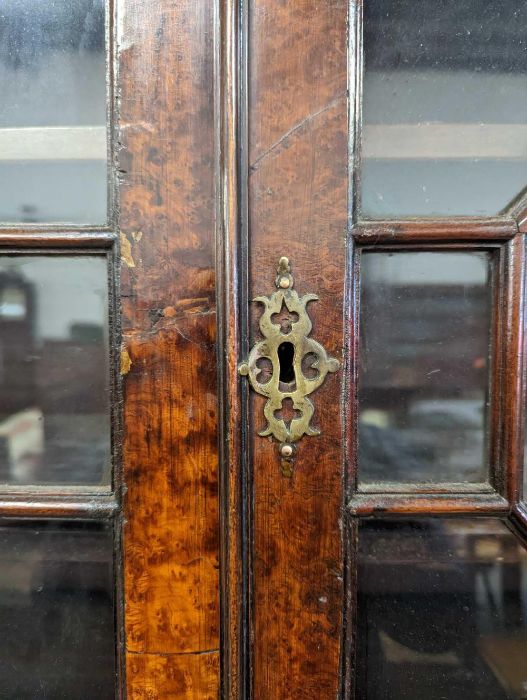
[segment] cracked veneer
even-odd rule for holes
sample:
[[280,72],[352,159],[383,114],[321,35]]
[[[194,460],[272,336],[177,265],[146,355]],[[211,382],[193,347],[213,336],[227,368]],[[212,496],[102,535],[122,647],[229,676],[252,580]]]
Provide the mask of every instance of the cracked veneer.
[[268,148],[260,155],[259,155],[249,167],[250,172],[256,171],[263,160],[281,146],[285,144],[289,138],[295,135],[317,118],[329,111],[339,104],[345,98],[347,98],[347,93],[341,93],[335,98],[322,108],[308,115],[298,123],[292,127]]

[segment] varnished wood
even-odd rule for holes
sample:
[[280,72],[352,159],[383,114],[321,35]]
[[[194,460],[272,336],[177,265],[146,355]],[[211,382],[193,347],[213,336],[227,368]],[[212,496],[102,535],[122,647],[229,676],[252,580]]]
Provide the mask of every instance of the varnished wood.
[[0,500],[0,517],[78,519],[99,519],[112,517],[119,512],[119,503],[113,494],[94,493],[90,494],[83,493],[77,494],[71,490],[69,491],[56,489],[56,493],[39,493],[35,487],[29,487],[23,491],[10,494],[4,490]]
[[518,229],[521,233],[525,233],[527,225],[527,189],[524,189],[511,203],[504,212],[505,215],[514,219],[518,225]]
[[512,523],[518,530],[526,542],[527,544],[527,504],[524,502],[515,505],[512,511]]
[[247,130],[246,125],[247,7],[236,0],[222,2],[216,34],[216,51],[218,86],[216,98],[218,124],[217,193],[218,202],[217,257],[219,390],[221,535],[221,697],[230,700],[249,698],[252,694],[250,629],[251,577],[250,517],[252,500],[247,444],[248,424],[248,387],[239,381],[238,360],[248,352],[247,266],[248,231],[247,222]]
[[502,362],[503,366],[502,384],[495,402],[501,404],[503,420],[501,434],[502,439],[499,459],[506,468],[501,476],[501,491],[514,505],[521,496],[523,473],[523,449],[525,430],[525,394],[524,385],[525,363],[525,345],[524,322],[525,304],[524,300],[525,290],[524,286],[525,264],[525,244],[523,236],[519,234],[507,247],[505,262],[506,270],[502,299],[497,302],[503,310],[503,324],[502,328],[503,348]]
[[122,284],[124,375],[124,429],[123,456],[125,492],[124,562],[126,611],[125,622],[129,697],[192,698],[217,697],[219,684],[217,665],[208,666],[207,659],[217,659],[219,646],[216,345],[214,249],[214,159],[213,4],[184,0],[177,3],[153,0],[138,3],[118,1],[119,117],[120,222],[123,264]]
[[506,367],[504,363],[512,336],[507,329],[506,296],[507,287],[510,282],[510,254],[511,241],[499,247],[491,265],[489,297],[491,316],[488,381],[488,399],[489,405],[486,411],[484,444],[487,457],[490,483],[503,497],[507,498],[507,469],[503,457],[503,426],[505,408],[503,398],[504,383]]
[[[249,209],[250,237],[249,258],[250,298],[268,291],[280,255],[289,257],[298,293],[315,292],[321,299],[310,306],[314,335],[331,355],[341,359],[344,342],[343,313],[348,205],[347,3],[337,0],[320,4],[311,0],[279,4],[265,0],[257,0],[250,5],[249,28]],[[344,570],[342,516],[343,492],[343,425],[340,399],[343,373],[332,375],[312,397],[321,436],[302,439],[299,444],[292,478],[283,478],[275,444],[259,436],[261,408],[260,398],[252,396],[251,454],[254,493],[254,561],[253,580],[254,696],[261,700],[318,700],[336,697],[340,684],[339,672],[343,615],[343,584]],[[258,338],[259,308],[251,307],[251,340]]]
[[473,241],[491,241],[508,240],[515,236],[518,230],[517,222],[513,219],[504,217],[481,219],[465,218],[422,219],[371,221],[362,221],[354,227],[353,234],[356,241],[362,243],[410,242]]
[[508,501],[497,493],[491,494],[472,494],[464,496],[459,494],[386,494],[356,494],[348,505],[348,511],[355,516],[361,517],[399,515],[446,515],[450,514],[463,515],[506,515],[511,511]]
[[37,249],[60,248],[68,251],[80,249],[109,249],[115,244],[117,237],[114,232],[99,229],[59,230],[36,230],[32,228],[0,228],[0,247],[8,247],[22,249]]
[[480,494],[497,494],[496,490],[490,483],[470,483],[464,482],[450,483],[446,482],[422,483],[388,482],[383,482],[377,483],[373,482],[371,483],[361,483],[357,490],[358,495],[377,494],[397,494],[410,495],[457,494],[461,495]]
[[[352,697],[354,635],[357,517],[427,515],[508,516],[511,512],[513,461],[519,459],[520,389],[518,379],[521,303],[518,223],[512,216],[367,222],[354,224],[354,244],[380,250],[494,250],[491,392],[492,404],[489,418],[491,485],[440,484],[427,487],[396,485],[392,494],[381,489],[352,495],[357,479],[356,448],[360,257],[350,245],[346,254],[337,235],[342,213],[342,183],[350,193],[347,211],[355,219],[353,198],[361,179],[355,170],[350,179],[331,139],[344,134],[339,124],[339,70],[333,69],[330,80],[321,86],[315,100],[303,71],[304,39],[313,51],[314,60],[327,49],[332,57],[344,24],[337,26],[342,8],[336,2],[331,8],[333,26],[323,25],[329,16],[322,14],[305,29],[311,6],[309,2],[270,13],[264,0],[251,7],[248,44],[249,62],[249,229],[245,229],[245,142],[244,125],[237,110],[245,106],[241,84],[223,84],[226,94],[239,100],[222,106],[230,132],[224,143],[222,185],[228,201],[223,203],[225,280],[224,338],[231,338],[237,349],[225,348],[226,463],[226,520],[235,527],[236,544],[226,551],[226,595],[236,604],[223,608],[229,623],[228,649],[239,655],[224,657],[224,676],[240,671],[240,643],[247,625],[254,641],[252,651],[252,686],[242,686],[259,698],[332,697],[337,690],[346,698]],[[256,436],[261,400],[252,396],[248,446],[244,442],[247,426],[234,366],[246,344],[243,319],[248,298],[266,292],[270,268],[279,255],[288,255],[304,291],[313,286],[323,301],[325,293],[344,306],[344,330],[331,310],[315,317],[317,333],[325,333],[324,344],[343,343],[347,353],[340,386],[313,397],[323,403],[320,427],[330,424],[329,434],[301,444],[292,481],[283,480],[274,448]],[[317,607],[316,593],[324,576],[324,566],[312,575],[322,556],[332,563],[343,583],[318,599],[331,600],[334,618],[345,632],[337,634]],[[231,59],[225,67],[228,76],[240,79],[239,43],[245,39],[221,35]],[[349,163],[355,166],[359,161],[356,133],[360,128],[360,110],[351,113]],[[360,84],[360,33],[352,31],[352,58],[351,85]],[[253,485],[254,511],[252,522],[241,501],[240,483]],[[342,497],[347,498],[351,515],[343,532],[334,525]],[[278,28],[295,26],[295,46],[283,45]],[[248,249],[249,295],[244,294],[244,250]],[[258,312],[251,309],[251,340],[258,338]],[[243,535],[252,539],[254,569],[250,569],[251,553],[244,550]],[[226,681],[226,692],[238,698],[243,689]],[[228,20],[232,32],[244,30],[231,14]],[[327,37],[335,29],[331,47],[317,32],[323,27]],[[245,607],[237,596],[245,584],[243,595],[254,594]],[[304,221],[303,212],[318,207],[308,221]],[[334,153],[330,175],[325,154]],[[329,232],[321,220],[325,216],[334,229]],[[336,670],[338,660],[344,677],[340,679]],[[347,264],[347,278],[338,277]],[[249,464],[253,480],[244,472]],[[343,398],[337,414],[331,413]],[[317,648],[306,642],[316,639]]]
[[128,663],[128,700],[149,700],[153,698],[158,698],[180,700],[218,700],[219,653],[217,651],[209,652],[205,651],[198,655],[191,655],[129,654]]
[[518,230],[522,233],[526,233],[527,231],[527,207],[526,209],[520,212],[518,216]]
[[[117,175],[110,184],[113,227],[0,226],[2,253],[105,254],[111,265],[120,240],[123,323],[122,368],[124,425],[120,423],[120,385],[113,380],[114,493],[51,489],[5,490],[0,501],[0,518],[112,519],[117,525],[117,571],[120,565],[121,437],[125,519],[123,532],[126,618],[120,637],[125,642],[127,676],[121,692],[134,700],[169,698],[195,700],[350,700],[353,696],[356,602],[359,517],[447,515],[505,517],[521,538],[527,539],[527,508],[521,500],[525,407],[525,253],[522,232],[527,232],[527,212],[524,195],[497,217],[361,221],[356,205],[360,183],[361,75],[362,67],[361,0],[317,2],[158,0],[117,0],[117,43],[108,24],[109,51],[119,50],[116,113],[109,84]],[[357,486],[357,391],[360,315],[360,249],[380,250],[492,250],[497,259],[492,300],[493,309],[490,434],[491,484],[458,484]],[[258,335],[259,309],[249,303],[253,295],[268,293],[279,256],[289,256],[299,293],[315,292],[320,300],[310,306],[315,335],[343,366],[313,397],[321,436],[301,439],[291,479],[282,476],[275,444],[258,436],[262,401],[240,383],[236,367]],[[112,341],[119,335],[119,304],[112,291],[119,278],[110,271]],[[219,540],[221,536],[221,688],[220,681]],[[218,452],[221,460],[221,521],[217,477]],[[221,301],[216,317],[216,289]],[[120,359],[114,348],[112,366]]]

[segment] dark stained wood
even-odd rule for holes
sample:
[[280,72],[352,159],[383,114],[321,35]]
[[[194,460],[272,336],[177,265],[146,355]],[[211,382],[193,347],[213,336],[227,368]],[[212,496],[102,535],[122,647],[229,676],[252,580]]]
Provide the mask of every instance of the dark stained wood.
[[503,310],[503,323],[501,335],[503,339],[503,372],[501,388],[497,392],[496,403],[501,403],[503,421],[500,460],[501,464],[506,465],[502,478],[501,491],[514,504],[521,497],[523,473],[523,449],[525,429],[525,390],[524,386],[525,364],[525,344],[524,323],[525,303],[524,299],[525,253],[525,244],[523,236],[519,235],[507,246],[506,265],[506,276],[504,281],[502,299],[496,299],[497,306]]
[[520,233],[526,233],[527,231],[527,209],[524,211],[522,211],[518,218],[518,229]]
[[527,504],[523,502],[518,504],[513,508],[512,515],[512,523],[517,529],[520,533],[523,538],[527,541]]
[[527,229],[527,189],[520,193],[518,197],[515,198],[507,209],[505,215],[512,218],[517,221],[519,233],[525,233]]
[[472,494],[464,496],[458,493],[450,494],[356,494],[348,505],[348,511],[352,514],[359,517],[401,515],[443,515],[447,514],[466,515],[503,515],[510,512],[510,507],[508,501],[498,494]]
[[219,646],[216,342],[214,252],[214,159],[213,4],[194,0],[127,2],[118,2],[119,102],[119,149],[123,327],[124,419],[123,459],[125,484],[124,555],[128,692],[133,698],[216,698],[220,679],[215,663]]
[[88,519],[98,519],[112,517],[119,511],[119,504],[114,494],[76,494],[72,492],[56,490],[56,493],[43,493],[39,494],[37,489],[33,487],[27,487],[24,492],[15,493],[11,494],[4,492],[0,498],[0,516],[5,517],[29,518]]
[[402,494],[406,496],[410,495],[457,494],[462,495],[485,494],[497,494],[496,489],[491,485],[487,483],[447,482],[425,483],[383,482],[377,483],[373,482],[371,483],[362,483],[357,490],[358,495],[379,494]]
[[[344,342],[343,316],[348,177],[347,164],[347,3],[341,0],[320,3],[310,0],[288,3],[257,0],[250,5],[249,30],[249,260],[250,296],[272,293],[277,262],[282,254],[290,258],[298,294],[313,292],[321,298],[310,306],[314,338],[323,343],[330,354],[341,359]],[[314,423],[323,430],[319,437],[305,437],[299,444],[292,478],[282,477],[276,443],[256,435],[263,423],[261,399],[252,396],[251,454],[254,495],[254,569],[253,573],[254,697],[260,700],[327,700],[335,698],[340,684],[339,671],[343,607],[343,423],[340,402],[343,371],[329,376],[321,389],[312,396],[315,407]],[[259,309],[251,307],[252,339],[258,338]]]
[[[405,221],[363,221],[353,226],[355,244],[385,250],[473,249],[495,248],[497,258],[492,299],[493,309],[490,434],[491,485],[446,484],[407,488],[413,493],[383,493],[381,489],[350,496],[356,484],[357,385],[359,310],[359,265],[350,247],[346,283],[340,275],[344,266],[343,187],[351,184],[352,195],[361,182],[357,167],[349,178],[342,157],[346,147],[339,119],[343,69],[340,50],[345,32],[343,3],[329,2],[314,15],[312,2],[276,5],[260,0],[250,6],[249,45],[249,228],[244,230],[245,204],[243,195],[245,164],[239,152],[233,155],[225,180],[232,208],[224,212],[229,280],[223,292],[236,308],[226,315],[227,333],[244,357],[243,317],[247,301],[238,272],[244,270],[244,245],[249,249],[250,296],[271,293],[274,265],[281,254],[292,260],[297,290],[318,293],[321,300],[310,308],[315,318],[314,333],[332,352],[344,341],[347,359],[342,373],[313,397],[323,436],[301,442],[292,480],[281,478],[275,445],[254,436],[261,424],[262,400],[251,397],[250,443],[243,451],[243,400],[235,386],[236,352],[226,349],[230,423],[225,426],[231,456],[227,514],[230,522],[254,539],[252,582],[252,616],[245,618],[254,635],[252,696],[259,698],[333,698],[338,689],[335,667],[340,643],[343,661],[354,656],[355,575],[354,554],[357,544],[357,516],[381,517],[387,514],[493,516],[511,515],[511,503],[518,499],[523,427],[522,390],[523,243],[517,234],[525,225],[519,209],[489,218],[412,219]],[[253,521],[241,522],[243,507],[236,499],[236,461],[240,480],[248,463],[251,467],[254,493]],[[360,104],[361,39],[351,23],[349,87]],[[360,109],[352,110],[349,161],[357,166],[360,160]],[[245,150],[242,122],[231,112],[229,145]],[[329,561],[344,582],[319,599]],[[344,538],[333,520],[343,494],[350,500]],[[239,604],[227,609],[236,645],[242,636]],[[353,668],[343,662],[345,676],[339,687],[345,698],[352,697]],[[229,559],[229,581],[244,582],[243,564]],[[258,337],[258,311],[251,310],[251,342]],[[527,522],[523,505],[513,507],[516,522]],[[331,604],[332,619],[317,607],[321,599]],[[339,642],[330,622],[342,625],[345,631]],[[339,380],[345,402],[336,413]],[[247,558],[242,545],[228,551]],[[236,40],[231,38],[229,51],[236,55]],[[239,87],[239,107],[244,108],[243,90]],[[340,323],[344,303],[345,334]],[[355,221],[353,200],[347,207]],[[360,17],[361,2],[352,6]],[[333,304],[325,305],[329,293]]]
[[508,240],[515,236],[518,230],[518,226],[515,220],[511,218],[478,219],[472,218],[446,219],[420,219],[400,221],[395,220],[362,222],[354,227],[353,235],[356,241],[362,243],[408,242],[471,241],[498,240]]
[[110,248],[115,244],[117,237],[115,233],[99,229],[93,230],[88,229],[76,230],[53,231],[16,228],[0,229],[0,246],[25,249],[30,248],[61,248],[67,250],[83,248],[95,249],[99,248],[103,249]]
[[507,498],[507,472],[503,455],[504,442],[503,437],[504,415],[505,410],[503,393],[506,368],[505,362],[512,338],[507,326],[506,291],[510,282],[510,251],[514,240],[499,247],[492,268],[490,299],[492,315],[491,320],[490,356],[489,361],[490,365],[488,378],[489,386],[488,400],[490,405],[487,410],[485,430],[486,434],[485,446],[488,451],[489,480],[492,485],[503,497]]
[[221,562],[221,698],[232,700],[251,697],[250,592],[251,579],[249,575],[251,561],[250,532],[251,492],[249,482],[249,456],[246,448],[248,429],[248,386],[240,380],[237,367],[240,357],[246,356],[248,350],[247,265],[247,137],[245,99],[246,94],[247,34],[247,7],[236,0],[227,0],[221,4],[220,24],[217,28],[217,63],[218,67],[217,122],[220,126],[217,160],[218,198],[217,260],[219,379],[220,468],[221,534],[220,548]]

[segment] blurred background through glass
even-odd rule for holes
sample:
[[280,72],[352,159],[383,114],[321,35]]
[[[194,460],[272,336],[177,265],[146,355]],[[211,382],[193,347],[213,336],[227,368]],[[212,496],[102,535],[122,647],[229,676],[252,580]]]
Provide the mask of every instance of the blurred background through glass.
[[106,118],[107,102],[106,81],[105,0],[55,0],[51,2],[28,0],[3,0],[0,11],[0,214],[0,222],[60,222],[80,224],[105,223],[107,216],[107,195]]
[[0,483],[25,484],[109,485],[111,476],[107,265],[105,256],[5,256],[0,258]]

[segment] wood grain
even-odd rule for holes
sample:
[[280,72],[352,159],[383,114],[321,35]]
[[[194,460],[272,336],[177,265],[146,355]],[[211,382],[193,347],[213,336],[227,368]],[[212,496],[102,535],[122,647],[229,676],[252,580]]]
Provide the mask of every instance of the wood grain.
[[246,208],[247,138],[245,102],[247,47],[247,6],[235,0],[226,0],[222,4],[217,28],[218,92],[217,108],[218,138],[218,178],[222,185],[218,190],[217,265],[218,319],[218,343],[221,350],[218,376],[219,404],[219,454],[221,467],[220,490],[220,544],[221,582],[220,586],[222,651],[221,658],[221,698],[232,700],[251,697],[251,680],[250,575],[251,546],[249,532],[252,501],[249,480],[250,471],[246,437],[249,426],[248,396],[249,388],[239,379],[238,364],[241,357],[246,357],[248,352],[247,313],[247,269],[246,262],[248,239]]
[[[347,3],[339,0],[323,3],[307,0],[291,3],[256,0],[251,6],[249,33],[249,148],[250,296],[272,293],[277,262],[283,254],[290,259],[298,293],[316,292],[321,300],[310,305],[313,328],[312,337],[321,342],[332,356],[342,359],[345,245],[347,222],[347,70],[346,43]],[[315,407],[314,423],[322,429],[320,437],[306,437],[299,443],[293,478],[283,478],[275,442],[256,436],[262,425],[262,400],[253,396],[252,463],[254,490],[254,694],[260,700],[334,700],[339,684],[339,662],[343,599],[342,488],[342,416],[340,408],[340,385],[343,374],[329,375],[323,387],[312,396]],[[259,309],[252,309],[252,339],[258,338]]]
[[15,494],[6,492],[0,497],[0,512],[2,517],[47,518],[99,519],[112,517],[119,511],[119,503],[113,494],[106,494],[102,492],[90,494],[77,494],[63,490],[57,489],[55,494],[47,492],[39,493],[35,487],[30,487],[25,490]]
[[146,654],[130,655],[128,665],[128,700],[150,700],[154,698],[176,698],[180,700],[217,700],[218,694],[217,686],[219,658],[218,652],[187,656],[163,656],[156,654]]
[[31,248],[58,248],[67,250],[89,248],[111,248],[115,243],[116,239],[115,232],[85,229],[74,230],[66,229],[62,231],[57,229],[49,230],[37,230],[33,227],[24,228],[16,227],[17,228],[4,229],[0,228],[0,246],[4,247]]
[[514,237],[518,230],[518,225],[514,219],[501,217],[482,219],[464,217],[464,218],[408,220],[362,221],[354,228],[353,235],[357,243],[366,244],[373,244],[391,242],[414,242],[419,243],[438,242],[487,241],[509,240]]
[[218,578],[217,409],[216,388],[214,234],[213,4],[187,0],[147,0],[136,2],[122,0],[118,3],[119,107],[120,224],[123,256],[122,293],[124,347],[129,358],[124,379],[124,435],[123,450],[125,497],[124,554],[128,691],[132,698],[216,698],[219,680],[216,660],[219,643]]
[[510,511],[510,506],[507,500],[497,493],[492,494],[476,493],[464,496],[454,492],[449,494],[367,494],[356,494],[348,505],[349,513],[355,516],[364,517],[381,517],[393,515],[407,515],[411,516],[430,515],[464,514],[473,516],[478,515],[507,515]]

